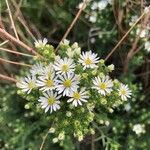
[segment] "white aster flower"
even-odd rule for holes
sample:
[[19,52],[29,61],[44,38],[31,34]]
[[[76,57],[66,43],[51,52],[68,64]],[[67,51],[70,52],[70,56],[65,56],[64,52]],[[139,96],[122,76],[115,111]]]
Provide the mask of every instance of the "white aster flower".
[[149,41],[145,42],[145,43],[144,47],[145,45],[145,50],[148,52],[150,52],[150,42]]
[[55,71],[53,67],[53,64],[50,63],[48,66],[44,67],[40,75],[40,77],[47,78],[51,78],[51,75],[52,77],[54,73],[55,75]]
[[27,92],[28,95],[31,91],[33,89],[36,87],[36,77],[34,76],[29,76],[25,77],[22,81],[17,82],[16,86],[17,84],[17,87],[21,88],[23,92]]
[[59,94],[59,97],[55,91],[55,93],[52,91],[47,91],[47,92],[42,94],[45,96],[40,96],[39,100],[38,100],[41,104],[42,108],[45,109],[45,114],[49,109],[51,114],[52,112],[57,110],[60,109],[60,105],[59,107],[60,103],[59,98],[61,97]]
[[138,135],[143,134],[141,133],[145,133],[145,125],[141,124],[136,124],[134,125],[132,130]]
[[109,3],[105,0],[102,0],[98,2],[98,9],[101,10],[105,9],[108,4]]
[[93,53],[90,51],[86,52],[83,52],[81,56],[80,54],[80,58],[78,62],[82,64],[84,66],[83,69],[85,70],[87,68],[93,68],[97,67],[96,64],[100,61],[98,59],[100,58],[96,56],[98,55],[94,53]]
[[111,92],[112,91],[113,83],[111,79],[110,80],[109,76],[105,76],[101,77],[97,76],[99,77],[95,77],[95,79],[93,79],[93,84],[95,85],[91,88],[96,89],[97,89],[100,94],[102,95],[106,95],[106,94]]
[[45,37],[42,41],[41,39],[34,42],[36,48],[43,48],[47,43],[48,41]]
[[120,97],[121,95],[121,99],[125,101],[128,100],[126,99],[131,97],[131,90],[129,90],[128,85],[121,84],[119,90],[118,88],[119,94]]
[[59,59],[55,61],[54,66],[55,71],[56,69],[56,74],[58,74],[62,73],[63,74],[68,72],[72,72],[76,69],[74,69],[75,67],[75,63],[74,65],[73,59],[69,58],[67,58],[65,57],[63,61],[63,59]]
[[56,86],[56,90],[58,91],[58,94],[63,93],[63,96],[69,96],[71,92],[76,91],[78,87],[79,81],[79,77],[73,73],[69,73],[61,75],[58,76],[59,80],[57,80],[57,84],[59,85]]
[[82,105],[82,102],[87,102],[88,97],[89,99],[88,92],[84,90],[86,89],[84,88],[82,88],[79,92],[77,91],[70,93],[70,96],[68,97],[72,97],[66,101],[68,102],[72,102],[72,103],[76,108],[77,106],[78,105]]
[[56,84],[55,73],[53,73],[49,76],[51,77],[47,77],[45,78],[42,76],[39,77],[39,80],[37,80],[37,86],[42,88],[39,89],[43,91],[45,91],[43,92],[50,90],[54,90],[56,86]]
[[31,69],[30,70],[31,74],[34,75],[40,75],[41,74],[43,70],[43,66],[42,63],[38,63],[34,65],[33,65]]

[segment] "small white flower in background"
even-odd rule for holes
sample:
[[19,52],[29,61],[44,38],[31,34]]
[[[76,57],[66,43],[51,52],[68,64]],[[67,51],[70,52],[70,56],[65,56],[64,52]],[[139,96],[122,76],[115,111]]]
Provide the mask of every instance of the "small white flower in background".
[[148,52],[150,52],[150,42],[149,41],[145,42],[145,43],[144,47],[145,45],[145,50]]
[[145,133],[145,125],[143,124],[136,124],[134,125],[132,130],[138,135],[143,134],[141,133]]
[[95,77],[95,79],[93,79],[93,84],[95,85],[91,88],[98,90],[98,92],[102,95],[106,95],[108,92],[108,94],[111,93],[113,85],[113,83],[111,79],[110,80],[109,76],[105,76],[101,77],[97,76],[99,77]]
[[68,72],[72,72],[76,69],[74,69],[75,67],[75,63],[74,65],[73,59],[69,58],[64,57],[66,58],[62,59],[60,59],[56,61],[55,60],[54,67],[55,71],[56,69],[56,74],[58,74],[62,73],[63,74]]
[[107,7],[108,3],[106,0],[102,0],[98,2],[98,9],[101,10],[105,9]]
[[78,62],[82,64],[84,66],[83,69],[85,70],[87,68],[95,68],[98,66],[96,65],[99,61],[99,57],[97,57],[97,54],[93,53],[91,52],[93,51],[89,51],[87,52],[83,52],[81,56],[80,54],[80,58]]
[[148,7],[144,7],[146,8],[144,10],[146,14],[150,12],[150,6],[146,6]]
[[38,63],[34,65],[33,65],[31,69],[30,70],[31,74],[34,75],[40,75],[41,74],[43,70],[43,66],[42,63]]
[[91,4],[91,8],[92,10],[96,10],[98,7],[98,3],[94,1],[92,5]]
[[110,5],[112,5],[113,4],[113,0],[107,0]]
[[[78,8],[81,9],[83,5],[85,0],[82,1],[84,2],[79,3]],[[86,8],[87,4],[85,4],[83,8],[84,10]],[[89,1],[90,1],[91,0],[89,0]]]
[[78,105],[82,105],[82,102],[87,102],[88,97],[89,99],[88,92],[84,90],[86,89],[84,88],[82,88],[79,92],[77,91],[71,93],[69,97],[72,97],[66,101],[68,102],[72,102],[72,103],[76,108],[77,106]]
[[59,98],[60,100],[61,95],[58,96],[56,92],[55,93],[52,91],[46,91],[48,92],[42,94],[45,96],[40,96],[39,100],[38,100],[41,104],[42,108],[45,109],[45,114],[49,109],[50,111],[51,114],[52,112],[57,110],[60,109],[60,103]]
[[39,80],[37,80],[37,86],[42,88],[39,89],[43,91],[45,91],[43,92],[50,90],[54,90],[56,86],[56,84],[55,73],[51,74],[51,77],[47,78],[43,78],[43,76],[39,77]]
[[93,45],[96,41],[96,39],[95,38],[91,38],[90,41]]
[[135,16],[133,16],[131,17],[131,21],[129,23],[130,27],[131,26],[137,21],[138,17],[136,14]]
[[17,87],[21,88],[23,92],[27,92],[28,95],[31,91],[33,89],[36,87],[36,77],[34,76],[29,76],[25,77],[22,81],[17,82],[16,86],[17,84]]
[[131,106],[130,103],[128,103],[124,105],[124,108],[127,112],[131,110]]
[[98,13],[94,12],[89,16],[89,20],[91,23],[95,23],[97,19],[97,14]]
[[78,87],[79,81],[79,77],[73,73],[66,73],[68,74],[58,75],[59,80],[58,78],[57,81],[58,86],[57,84],[56,89],[60,95],[60,93],[62,93],[64,97],[65,96],[70,96],[70,93],[74,91],[76,91],[79,86]]
[[141,34],[140,35],[141,38],[145,38],[148,34],[148,31],[146,29],[142,29],[138,28],[136,32],[137,35]]
[[131,90],[129,90],[128,85],[121,84],[119,90],[118,88],[119,94],[120,97],[121,95],[121,99],[125,101],[126,101],[128,100],[126,99],[131,97]]
[[36,48],[43,48],[47,43],[48,41],[45,37],[42,41],[41,39],[34,42]]

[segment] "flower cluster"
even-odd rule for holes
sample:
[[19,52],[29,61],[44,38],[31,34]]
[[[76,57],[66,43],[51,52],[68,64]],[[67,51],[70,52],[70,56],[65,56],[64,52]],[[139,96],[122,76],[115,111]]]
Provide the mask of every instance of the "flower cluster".
[[[114,69],[114,65],[105,66],[104,60],[100,59],[97,54],[91,51],[81,52],[81,49],[76,42],[70,46],[69,41],[65,40],[60,44],[60,50],[58,54],[59,55],[55,55],[54,59],[45,60],[41,60],[31,68],[27,77],[18,81],[17,85],[21,90],[21,91],[34,96],[32,97],[36,99],[34,101],[37,105],[38,101],[41,107],[41,108],[45,110],[45,113],[49,111],[50,115],[54,116],[55,126],[53,125],[55,129],[54,131],[58,136],[57,140],[54,138],[55,142],[59,140],[63,140],[66,135],[71,133],[80,140],[82,140],[84,135],[94,130],[90,128],[90,124],[94,119],[94,111],[102,107],[104,109],[112,113],[115,108],[126,101],[131,96],[131,92],[128,87],[128,85],[121,84],[118,80],[114,80],[110,78],[109,73]],[[40,44],[44,50],[44,44],[47,48],[45,41],[44,41],[43,45],[40,40],[36,45],[39,49]],[[37,100],[34,95],[36,92],[39,98]],[[68,125],[71,129],[71,132],[68,128]],[[62,131],[62,127],[66,131]],[[62,124],[60,123],[62,120]]]
[[145,125],[143,124],[135,124],[133,127],[133,131],[138,135],[142,135],[140,134],[145,133]]

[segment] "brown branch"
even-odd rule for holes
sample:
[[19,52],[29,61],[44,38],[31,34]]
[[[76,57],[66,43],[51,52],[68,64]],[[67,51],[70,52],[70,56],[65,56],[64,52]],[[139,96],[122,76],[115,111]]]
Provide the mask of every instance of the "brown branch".
[[24,48],[30,52],[32,52],[32,53],[41,57],[42,57],[42,56],[38,54],[35,50],[27,45],[21,41],[15,38],[3,29],[1,27],[0,30],[0,35],[5,37],[7,39],[20,46]]
[[63,37],[58,45],[56,49],[56,53],[58,51],[60,44],[64,39],[66,39],[71,30],[77,21],[79,17],[84,9],[86,5],[89,0],[84,0],[84,1],[81,8],[80,8],[72,22],[65,33]]
[[9,40],[5,40],[7,41],[2,42],[0,45],[1,46],[2,46],[9,42]]
[[117,44],[110,52],[106,57],[105,60],[106,62],[108,59],[116,50],[125,39],[132,30],[141,19],[145,16],[146,12],[144,11],[142,15],[141,13],[141,15],[137,20],[126,33]]
[[7,9],[8,7],[9,16],[11,21],[12,27],[14,31],[16,37],[19,41],[19,37],[17,33],[15,25],[13,19],[11,11],[9,5],[8,0],[4,0],[6,1]]
[[23,63],[21,63],[13,61],[8,60],[1,58],[0,57],[0,61],[3,62],[10,63],[11,64],[18,65],[22,66],[31,67],[31,65]]
[[19,52],[15,51],[9,49],[3,48],[0,47],[1,52],[2,51],[4,51],[18,55],[20,55],[29,57],[33,57],[35,56],[31,55]]
[[16,83],[17,81],[15,78],[9,77],[5,75],[1,74],[0,73],[0,78],[4,79],[5,80],[11,81]]

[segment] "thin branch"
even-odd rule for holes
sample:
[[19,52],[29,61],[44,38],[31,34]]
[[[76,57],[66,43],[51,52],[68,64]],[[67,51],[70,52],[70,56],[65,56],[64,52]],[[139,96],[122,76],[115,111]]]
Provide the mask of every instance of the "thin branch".
[[37,53],[34,49],[30,47],[21,41],[15,38],[3,29],[1,27],[0,30],[0,35],[3,36],[9,40],[20,46],[24,48],[30,52],[32,52],[32,53],[41,57],[43,57],[41,55]]
[[142,15],[141,13],[141,15],[137,20],[126,33],[117,44],[110,52],[106,57],[105,60],[106,62],[108,59],[115,51],[120,45],[128,35],[136,25],[144,16],[146,13],[146,11],[144,11]]
[[29,57],[35,57],[32,55],[23,53],[15,51],[9,49],[3,48],[0,47],[0,50],[3,51],[4,51],[15,54]]
[[21,63],[13,61],[8,60],[1,58],[0,57],[0,61],[12,64],[17,65],[29,67],[31,67],[31,65],[23,63]]
[[84,0],[82,6],[79,10],[72,22],[67,30],[64,35],[57,47],[56,49],[56,53],[59,48],[61,42],[65,39],[66,39],[66,38],[75,24],[77,21],[82,12],[86,6],[86,5],[89,0]]
[[49,129],[48,132],[46,132],[45,136],[43,138],[42,145],[41,143],[40,150],[43,150],[44,145],[46,140],[49,133]]
[[7,41],[2,42],[0,45],[1,46],[2,46],[9,42],[9,40],[5,40]]
[[15,35],[18,40],[19,40],[19,37],[16,30],[15,25],[13,20],[11,11],[9,5],[8,0],[4,0],[6,1],[6,3],[8,10],[11,22]]
[[[20,0],[19,4],[17,4],[15,0],[11,0],[12,3],[12,2],[15,8],[16,8],[16,14],[15,15],[18,19],[20,23],[21,23],[27,32],[32,37],[33,40],[36,41],[36,39],[35,36],[32,33],[28,27],[27,22],[25,20],[23,16],[22,12],[21,13],[20,6],[21,6],[22,0]],[[18,17],[17,16],[18,16]]]
[[1,74],[0,73],[0,78],[10,81],[15,82],[16,84],[17,80],[15,78],[9,77],[5,75]]

